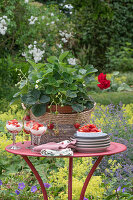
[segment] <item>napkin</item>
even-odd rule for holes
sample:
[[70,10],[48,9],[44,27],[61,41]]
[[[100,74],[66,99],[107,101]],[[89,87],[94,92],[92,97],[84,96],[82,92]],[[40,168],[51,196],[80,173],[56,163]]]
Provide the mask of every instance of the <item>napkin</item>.
[[45,149],[47,150],[43,149],[42,149],[40,153],[42,154],[40,155],[47,156],[73,156],[73,152],[70,148],[66,148],[66,149],[59,150],[55,150]]
[[74,149],[77,147],[75,146],[76,140],[71,141],[67,140],[65,140],[63,141],[58,143],[54,142],[51,142],[37,146],[33,148],[33,151],[40,152],[42,150],[53,150],[57,151],[63,149],[70,148]]

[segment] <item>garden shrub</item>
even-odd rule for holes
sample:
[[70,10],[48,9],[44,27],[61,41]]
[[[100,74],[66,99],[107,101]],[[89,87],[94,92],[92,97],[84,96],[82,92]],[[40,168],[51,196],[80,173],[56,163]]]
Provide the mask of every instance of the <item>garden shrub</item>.
[[117,49],[114,47],[110,47],[106,53],[106,55],[108,62],[105,66],[106,67],[106,71],[115,70],[126,72],[128,71],[132,71],[133,69],[133,49],[131,43],[126,43],[125,46],[122,46],[118,49]]
[[[29,41],[33,41],[37,34],[38,34],[37,25],[34,28],[30,26],[29,25],[28,19],[30,19],[31,15],[37,15],[38,8],[37,10],[36,8],[31,6],[23,0],[12,0],[14,1],[6,0],[2,0],[1,4],[0,5],[0,17],[6,16],[10,20],[7,27],[7,30],[4,35],[1,35],[0,33],[0,43],[1,45],[0,54],[2,57],[7,56],[5,55],[9,53],[13,54],[17,52],[18,54],[19,52],[19,50],[23,49],[25,44],[29,42]],[[6,49],[5,47],[6,45]]]
[[[74,7],[72,11],[73,13],[71,16],[72,20],[75,25],[75,41],[76,39],[75,45],[72,46],[76,56],[80,59],[82,63],[90,63],[92,64],[101,71],[104,70],[106,71],[105,64],[108,63],[106,56],[106,52],[108,48],[113,46],[117,51],[124,43],[128,42],[132,45],[132,37],[133,31],[132,26],[133,16],[132,14],[133,10],[132,1],[126,0],[119,0],[115,1],[113,0],[109,1],[91,0],[82,0],[84,1],[76,0],[71,1],[67,0],[64,4],[70,4]],[[121,68],[120,70],[122,70],[122,66]],[[125,58],[128,59],[128,57]],[[128,65],[130,64],[125,64]],[[112,70],[115,68],[111,69]]]

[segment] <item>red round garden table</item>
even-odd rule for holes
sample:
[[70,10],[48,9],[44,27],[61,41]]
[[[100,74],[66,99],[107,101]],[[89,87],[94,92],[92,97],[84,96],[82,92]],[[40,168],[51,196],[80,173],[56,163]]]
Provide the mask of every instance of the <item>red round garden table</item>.
[[[126,150],[128,148],[124,145],[119,143],[111,142],[111,144],[104,152],[92,153],[83,153],[75,152],[73,156],[60,156],[63,157],[68,157],[69,161],[69,165],[68,182],[68,200],[72,200],[72,174],[73,162],[73,158],[82,157],[98,157],[91,169],[85,181],[81,192],[80,199],[81,200],[83,200],[85,193],[86,189],[91,178],[91,177],[99,164],[104,156],[106,155],[108,156],[122,152]],[[22,147],[20,148],[22,149],[16,150],[8,149],[7,147],[11,146],[12,145],[8,145],[6,148],[6,150],[7,152],[19,155],[21,155],[26,162],[29,166],[37,179],[41,187],[42,192],[43,194],[44,200],[48,200],[48,198],[46,190],[42,180],[39,174],[29,159],[28,156],[40,157],[44,157],[39,153],[33,152],[29,149],[26,149],[26,147],[30,146],[30,142],[29,141],[25,141],[23,145],[21,142],[20,142],[15,145]],[[45,157],[47,157],[46,155]],[[49,155],[48,157],[50,157]]]

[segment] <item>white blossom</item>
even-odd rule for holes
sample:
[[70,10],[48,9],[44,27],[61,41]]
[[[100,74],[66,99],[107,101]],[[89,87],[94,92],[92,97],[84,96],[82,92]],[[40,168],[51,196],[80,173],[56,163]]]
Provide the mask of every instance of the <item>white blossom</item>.
[[45,16],[42,16],[42,20],[46,19],[45,18]]
[[38,17],[31,16],[30,20],[29,18],[28,20],[30,25],[35,24],[35,21],[39,20],[38,19]]
[[71,9],[69,10],[73,9],[73,6],[71,4],[66,4],[68,5],[64,5],[64,8]]
[[31,44],[27,46],[29,47],[28,48],[30,49],[34,46]]
[[37,44],[37,41],[34,41],[34,44]]
[[66,33],[65,35],[66,39],[68,39],[72,36],[71,32],[70,34]]
[[70,58],[67,60],[70,65],[76,65],[76,59],[74,58]]
[[54,13],[51,13],[51,16],[54,16]]
[[51,24],[54,24],[56,22],[52,21]]
[[3,18],[7,19],[7,16],[3,16]]
[[[29,50],[26,54],[25,52],[21,54],[23,55],[21,56],[23,56],[27,59],[33,57],[33,58],[35,62],[36,63],[38,63],[42,58],[44,53],[45,53],[44,49],[43,51],[40,49],[35,46],[37,45],[30,45],[28,46]],[[30,54],[29,58],[28,55],[28,54]],[[34,42],[36,42],[35,40]]]
[[0,17],[0,34],[5,35],[7,31],[8,22],[10,22],[10,19],[7,18],[7,16],[2,16],[4,17]]
[[25,0],[25,3],[29,3],[29,0]]
[[59,31],[59,35],[63,37],[64,35],[65,37],[65,33],[63,31]]
[[35,89],[39,88],[38,87],[37,83],[35,86]]
[[26,57],[26,53],[24,52],[23,51],[22,56]]
[[45,24],[48,26],[49,24],[50,23]]
[[57,48],[62,48],[62,45],[60,44],[55,44],[59,47]]
[[64,38],[60,39],[65,43],[69,42],[67,41],[66,38]]
[[38,48],[35,48],[34,46],[34,48],[31,53],[32,53],[35,63],[37,63],[42,59],[43,55],[45,52],[46,51],[42,51]]
[[36,83],[39,83],[40,82],[39,78],[37,81],[36,79]]

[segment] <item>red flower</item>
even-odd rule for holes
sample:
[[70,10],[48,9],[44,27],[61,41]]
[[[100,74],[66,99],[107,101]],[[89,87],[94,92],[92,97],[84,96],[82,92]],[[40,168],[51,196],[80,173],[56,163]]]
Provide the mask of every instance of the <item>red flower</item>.
[[108,80],[105,80],[99,84],[96,85],[101,89],[101,90],[106,89],[110,87],[110,82],[112,81]]
[[104,81],[105,79],[106,81],[106,74],[100,73],[98,77],[98,80],[100,83]]
[[98,81],[101,83],[96,85],[101,89],[101,90],[106,89],[110,87],[110,83],[111,81],[106,79],[106,74],[100,73],[98,77]]

